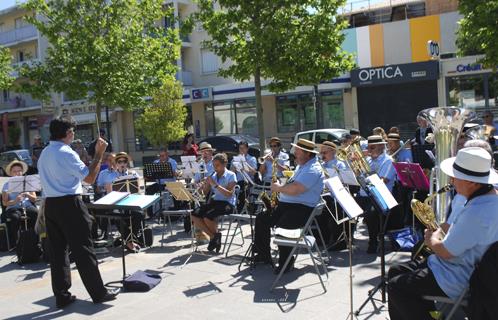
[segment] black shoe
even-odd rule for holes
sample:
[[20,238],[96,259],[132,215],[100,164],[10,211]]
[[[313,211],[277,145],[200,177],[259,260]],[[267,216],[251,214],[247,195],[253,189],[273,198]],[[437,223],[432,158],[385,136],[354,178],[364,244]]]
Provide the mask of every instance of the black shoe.
[[105,295],[101,298],[97,300],[94,300],[94,303],[101,303],[109,301],[116,299],[116,297],[119,293],[120,292],[120,288],[113,288],[111,289],[107,289],[107,291]]
[[216,235],[212,238],[211,238],[209,243],[207,247],[207,250],[211,252],[215,249],[216,245]]
[[72,295],[68,296],[70,297],[60,298],[56,298],[56,307],[60,309],[61,309],[67,306],[76,301],[76,296]]
[[[285,270],[284,269],[284,274],[289,272],[293,269],[294,265],[295,259],[296,258],[292,257],[287,266]],[[274,273],[278,275],[280,273],[285,262],[285,260],[283,263],[279,263],[279,266],[275,268]]]
[[368,247],[366,252],[368,253],[366,254],[376,254],[377,252],[377,243],[369,243]]
[[215,240],[215,245],[214,250],[215,248],[216,253],[220,253],[219,252],[221,248],[221,240],[222,236],[220,232],[216,233],[214,238]]

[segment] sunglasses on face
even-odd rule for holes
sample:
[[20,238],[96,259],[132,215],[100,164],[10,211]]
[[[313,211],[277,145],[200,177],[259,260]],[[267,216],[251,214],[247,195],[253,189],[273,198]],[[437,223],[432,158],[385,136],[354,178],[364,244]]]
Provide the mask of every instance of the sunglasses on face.
[[127,164],[127,161],[125,160],[118,160],[117,163],[120,164]]

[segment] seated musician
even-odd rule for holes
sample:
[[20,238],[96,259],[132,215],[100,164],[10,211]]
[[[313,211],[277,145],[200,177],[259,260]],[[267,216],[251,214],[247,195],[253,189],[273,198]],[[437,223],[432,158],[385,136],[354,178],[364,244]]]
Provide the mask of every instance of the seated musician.
[[[414,261],[391,267],[388,274],[389,311],[391,320],[404,319],[433,319],[428,313],[435,309],[434,303],[421,297],[426,295],[435,296],[447,296],[455,301],[467,286],[475,267],[491,244],[498,241],[498,215],[496,211],[498,204],[498,195],[492,185],[498,183],[498,175],[491,166],[491,157],[484,149],[476,147],[462,148],[456,156],[445,160],[441,164],[441,170],[451,178],[451,182],[457,192],[465,198],[465,205],[452,224],[434,231],[425,230],[425,244],[434,252],[425,262]],[[443,229],[447,229],[446,236],[443,235]]]
[[[370,156],[367,159],[372,172],[376,173],[383,180],[390,192],[392,193],[395,179],[395,170],[392,164],[392,159],[386,154],[386,142],[378,135],[373,135],[368,137],[368,151]],[[378,237],[380,230],[380,213],[372,205],[371,199],[367,198],[367,194],[361,189],[358,200],[364,211],[364,220],[367,226],[369,238],[367,253],[373,254],[377,252],[378,241]]]
[[212,193],[212,198],[206,197],[206,203],[192,213],[192,219],[195,227],[200,229],[206,233],[210,239],[208,246],[209,252],[214,250],[218,253],[221,247],[221,234],[218,230],[217,225],[217,217],[230,214],[233,210],[236,203],[235,189],[236,183],[236,174],[225,168],[228,162],[226,154],[221,153],[214,155],[213,160],[214,172],[206,178],[201,187],[205,195]]
[[[322,234],[324,238],[325,244],[331,243],[334,245],[329,250],[341,250],[347,247],[345,239],[339,242],[338,241],[342,231],[343,231],[343,226],[336,223],[332,216],[336,214],[335,212],[325,214],[327,209],[334,210],[336,207],[333,198],[329,195],[323,197],[327,204],[327,208],[325,208],[323,214],[317,217],[317,220],[321,229]],[[336,152],[337,148],[336,144],[330,141],[324,141],[320,148],[320,153],[324,169],[332,169],[335,173],[347,169],[346,164],[336,158]],[[341,207],[337,205],[337,215],[341,220],[344,216],[344,213]]]
[[96,181],[96,190],[95,194],[97,198],[96,200],[104,195],[108,193],[105,188],[106,184],[111,184],[117,177],[115,158],[115,153],[109,153],[106,160],[108,164],[106,169],[100,171]]
[[232,160],[231,170],[235,172],[237,177],[237,184],[240,188],[239,196],[237,202],[237,209],[240,214],[244,206],[247,192],[248,185],[244,176],[247,175],[252,178],[257,171],[257,162],[256,158],[248,154],[249,148],[247,141],[243,140],[239,142],[239,156],[244,157],[245,161],[241,169],[244,173],[239,172],[239,171],[234,164],[234,160]]
[[[16,244],[18,231],[20,227],[24,228],[24,219],[27,219],[27,224],[28,228],[34,228],[38,214],[38,210],[34,204],[37,198],[36,193],[34,192],[24,192],[20,193],[16,192],[9,192],[9,182],[7,182],[3,185],[2,192],[2,203],[5,208],[1,216],[1,221],[6,223],[7,225],[9,237],[9,243],[13,246]],[[6,166],[5,171],[10,177],[19,176],[23,176],[28,170],[28,166],[25,162],[14,160]],[[23,217],[23,208],[25,209],[26,217]]]
[[199,152],[201,153],[200,166],[201,173],[196,173],[194,179],[196,183],[200,182],[204,178],[210,175],[214,172],[213,161],[213,155],[216,150],[212,148],[211,144],[206,142],[202,142],[199,146]]
[[[169,157],[169,153],[167,148],[162,148],[159,152],[159,158],[153,161],[154,164],[166,163],[170,163],[173,174],[172,178],[157,179],[155,183],[147,187],[145,193],[148,195],[153,195],[160,192],[165,190],[165,186],[166,182],[175,182],[177,174],[177,162],[173,158]],[[147,209],[149,218],[153,216],[153,205]],[[174,198],[174,205],[175,209],[179,208],[179,204]]]
[[283,175],[282,171],[289,170],[290,166],[289,155],[282,150],[282,146],[281,141],[278,137],[272,137],[269,141],[271,152],[264,156],[264,163],[259,167],[259,171],[262,176],[262,180],[266,186],[270,186],[272,179],[272,168],[273,160],[277,158],[276,168],[277,166],[277,177],[282,179]]
[[[272,263],[270,252],[270,228],[275,226],[286,229],[295,229],[303,227],[309,218],[315,206],[320,202],[320,198],[323,188],[323,174],[321,166],[316,156],[315,143],[305,139],[299,139],[297,144],[291,144],[294,148],[295,160],[298,165],[292,177],[283,185],[278,182],[271,185],[271,191],[279,193],[279,202],[276,208],[272,208],[272,213],[264,212],[259,214],[256,219],[255,230],[255,262]],[[291,251],[292,248],[279,246],[279,265],[275,272],[279,273]],[[293,258],[284,272],[291,271],[294,260]]]
[[[126,152],[118,152],[114,159],[116,166],[115,173],[111,175],[104,185],[106,193],[113,191],[113,184],[122,177],[139,178],[139,174],[134,171],[129,169],[129,164],[131,159]],[[121,236],[127,240],[127,249],[131,252],[138,252],[140,248],[139,244],[135,243],[132,238],[138,239],[138,232],[140,231],[143,218],[142,212],[138,211],[131,211],[127,213],[132,215],[131,228],[133,232],[133,237],[130,237],[130,228],[129,219],[121,220],[122,225],[120,226]],[[114,176],[114,180],[110,178]]]

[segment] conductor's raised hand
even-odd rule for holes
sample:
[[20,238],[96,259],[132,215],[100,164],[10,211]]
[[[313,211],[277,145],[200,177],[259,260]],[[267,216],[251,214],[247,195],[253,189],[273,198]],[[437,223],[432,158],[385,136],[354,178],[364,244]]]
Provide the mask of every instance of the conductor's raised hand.
[[96,142],[95,149],[95,154],[97,158],[101,158],[106,149],[108,145],[108,143],[103,139],[99,137]]

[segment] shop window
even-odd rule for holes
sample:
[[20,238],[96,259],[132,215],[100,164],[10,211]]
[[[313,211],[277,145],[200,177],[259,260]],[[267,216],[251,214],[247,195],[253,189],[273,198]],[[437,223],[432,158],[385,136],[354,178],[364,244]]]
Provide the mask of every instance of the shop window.
[[277,122],[278,132],[281,133],[292,132],[316,129],[316,110],[311,97],[311,94],[302,94],[296,95],[281,96],[277,97]]
[[324,128],[344,128],[344,113],[342,91],[334,91],[332,92],[323,92],[321,97],[322,115],[322,123]]
[[484,83],[483,75],[478,75],[476,76],[472,76],[450,77],[448,83],[448,91],[449,105],[450,105],[479,110],[485,108]]
[[258,131],[255,101],[254,99],[245,99],[247,100],[223,101],[205,105],[205,114],[207,126],[207,136],[238,134],[246,134],[256,136]]
[[237,133],[242,134],[246,134],[254,136],[258,136],[258,126],[255,99],[248,99],[246,100],[235,100],[237,125]]

